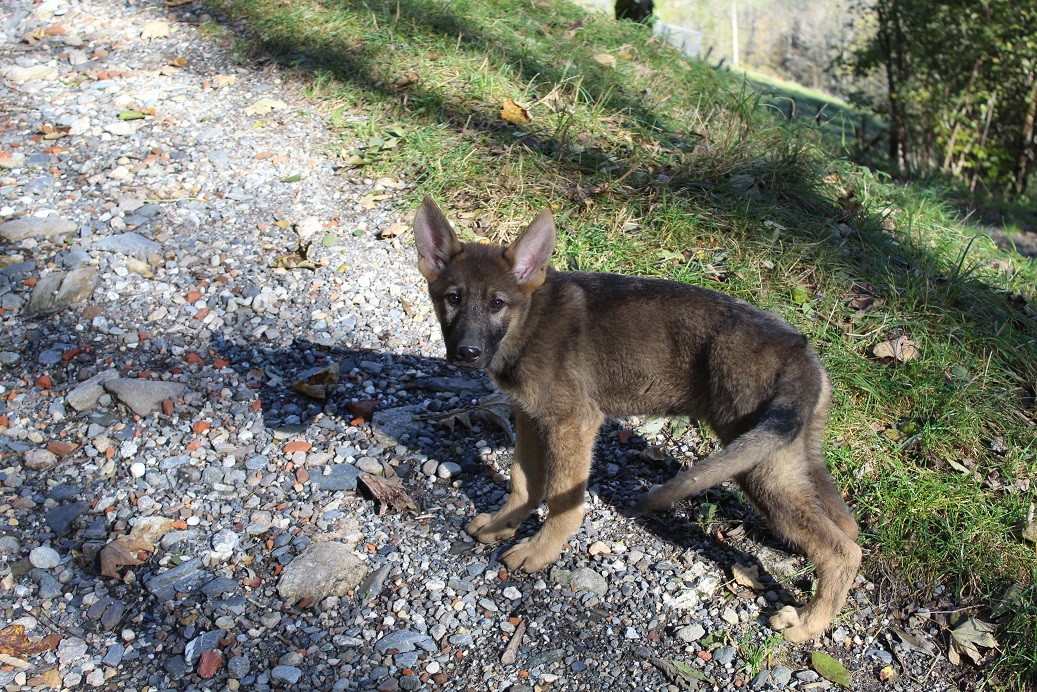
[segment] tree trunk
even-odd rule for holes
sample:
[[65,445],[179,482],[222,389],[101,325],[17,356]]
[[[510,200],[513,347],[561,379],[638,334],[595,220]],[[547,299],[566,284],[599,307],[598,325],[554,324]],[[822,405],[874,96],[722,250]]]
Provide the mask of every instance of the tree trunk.
[[643,23],[651,16],[654,8],[653,0],[616,0],[615,5],[615,16],[617,20],[621,20],[625,19]]
[[1029,101],[1024,118],[1020,139],[1020,149],[1015,171],[1013,191],[1016,196],[1022,196],[1026,191],[1037,151],[1037,138],[1035,138],[1035,120],[1037,120],[1037,74],[1031,72],[1029,76],[1030,88]]

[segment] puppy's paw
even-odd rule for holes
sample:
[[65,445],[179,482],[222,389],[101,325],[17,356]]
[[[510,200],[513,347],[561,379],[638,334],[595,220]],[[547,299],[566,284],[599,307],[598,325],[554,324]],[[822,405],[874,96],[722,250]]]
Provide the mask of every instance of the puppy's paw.
[[821,633],[806,625],[801,618],[799,610],[791,606],[786,606],[770,617],[770,625],[773,630],[781,631],[786,641],[793,643],[802,643],[817,636]]
[[466,532],[480,542],[486,544],[495,543],[512,538],[516,532],[516,528],[509,527],[498,519],[496,515],[483,513],[476,516],[466,527]]
[[561,553],[561,548],[553,549],[543,547],[542,541],[537,541],[535,535],[532,539],[528,539],[517,544],[504,553],[502,560],[510,571],[516,571],[520,569],[530,573],[538,571],[557,560]]

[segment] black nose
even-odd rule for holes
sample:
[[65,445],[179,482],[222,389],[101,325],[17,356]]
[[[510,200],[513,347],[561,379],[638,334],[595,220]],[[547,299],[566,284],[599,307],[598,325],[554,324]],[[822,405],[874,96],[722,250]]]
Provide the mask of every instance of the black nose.
[[456,352],[457,359],[463,362],[470,363],[477,361],[481,354],[481,349],[468,345],[461,345],[457,347]]

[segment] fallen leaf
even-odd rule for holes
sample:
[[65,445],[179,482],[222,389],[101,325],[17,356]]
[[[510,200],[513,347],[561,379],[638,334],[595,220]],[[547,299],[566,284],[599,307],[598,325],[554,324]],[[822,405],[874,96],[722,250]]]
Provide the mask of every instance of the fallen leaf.
[[302,176],[299,174],[293,174],[280,179],[280,182],[285,183],[294,183],[298,182],[302,180]]
[[793,290],[792,295],[793,302],[800,306],[807,304],[810,299],[810,293],[807,287],[799,283]]
[[499,392],[495,392],[480,398],[477,403],[438,414],[433,414],[421,418],[427,420],[435,420],[437,425],[453,432],[458,422],[471,431],[473,425],[473,420],[480,420],[494,424],[507,434],[513,443],[515,439],[515,434],[510,422],[511,404],[507,396]]
[[236,75],[215,75],[213,78],[213,82],[215,86],[220,87],[224,87],[234,85],[236,82]]
[[500,115],[502,119],[516,125],[526,125],[531,122],[531,118],[526,108],[510,98],[504,100]]
[[140,35],[142,39],[152,40],[158,38],[170,37],[170,26],[168,22],[164,20],[155,20],[145,24]]
[[612,55],[605,53],[600,53],[593,56],[593,60],[604,67],[610,68],[614,68],[617,63],[616,58]]
[[324,400],[339,382],[339,366],[337,362],[325,367],[305,372],[302,377],[292,384],[292,389],[295,391],[315,399]]
[[994,625],[969,616],[962,620],[951,632],[951,646],[948,652],[948,656],[955,665],[961,661],[961,654],[968,656],[974,663],[979,664],[983,656],[978,647],[989,648],[995,648],[999,645],[993,635]]
[[118,571],[124,567],[144,564],[150,555],[145,555],[141,559],[141,555],[153,553],[155,549],[152,544],[140,538],[129,535],[123,535],[116,538],[108,543],[100,552],[101,575],[117,579],[122,578]]
[[406,233],[410,230],[410,226],[408,224],[397,222],[379,232],[379,238],[384,239],[392,239],[400,236]]
[[670,682],[685,690],[696,690],[702,682],[712,686],[715,682],[686,663],[676,660],[668,660],[652,656],[650,660]]
[[921,635],[907,632],[897,627],[891,627],[891,629],[904,643],[911,650],[927,654],[931,656],[935,656],[935,647],[931,642]]
[[292,252],[286,253],[279,255],[272,260],[269,265],[270,268],[297,269],[306,269],[315,270],[322,265],[309,258],[310,251],[313,245],[312,241],[304,242],[300,240],[296,249]]
[[118,116],[120,120],[127,121],[137,120],[146,118],[146,114],[140,111],[130,109],[119,112]]
[[372,496],[380,505],[378,514],[382,515],[390,507],[398,511],[408,510],[416,514],[420,511],[416,502],[407,494],[398,478],[385,478],[364,473],[359,477],[359,481],[365,486]]
[[898,676],[892,666],[884,666],[879,672],[879,677],[882,682],[886,683],[895,682]]
[[286,109],[289,106],[283,101],[271,98],[262,98],[243,110],[246,115],[263,115],[274,111]]
[[830,655],[819,651],[814,651],[811,656],[811,663],[814,669],[821,675],[830,681],[848,688],[850,687],[851,683],[850,675],[844,666],[836,659]]
[[733,578],[737,584],[756,590],[761,590],[765,587],[759,582],[759,566],[755,565],[748,567],[736,563],[732,567]]
[[420,79],[419,75],[414,72],[409,72],[398,77],[394,83],[395,88],[403,88],[418,83]]
[[53,648],[48,640],[32,641],[25,635],[25,627],[21,625],[12,625],[0,630],[0,654],[21,658],[45,652]]
[[174,520],[165,517],[151,516],[140,519],[131,529],[129,536],[136,539],[139,539],[153,546],[167,533],[174,528]]
[[915,359],[921,354],[915,343],[910,339],[904,336],[899,336],[893,339],[880,342],[872,347],[872,353],[876,358],[885,362],[906,362]]

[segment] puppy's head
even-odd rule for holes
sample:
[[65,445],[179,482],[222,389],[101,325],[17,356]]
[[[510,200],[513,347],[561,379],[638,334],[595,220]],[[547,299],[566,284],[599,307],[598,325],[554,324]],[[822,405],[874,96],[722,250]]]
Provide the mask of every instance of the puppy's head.
[[502,342],[526,316],[532,294],[546,279],[548,263],[555,245],[556,233],[553,219],[548,211],[540,213],[510,246],[460,242],[443,213],[431,198],[426,196],[415,216],[414,233],[419,256],[418,267],[428,283],[430,296],[443,331],[449,361],[458,366],[473,369],[489,367]]

